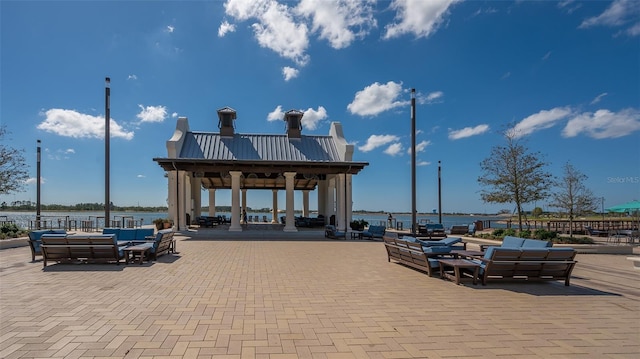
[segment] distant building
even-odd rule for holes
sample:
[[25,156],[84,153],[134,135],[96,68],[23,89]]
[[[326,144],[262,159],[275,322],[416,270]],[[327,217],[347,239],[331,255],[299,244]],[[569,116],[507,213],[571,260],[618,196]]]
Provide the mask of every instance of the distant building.
[[187,217],[194,219],[202,214],[201,188],[208,189],[210,216],[215,214],[215,190],[232,190],[232,210],[230,231],[241,231],[241,208],[246,209],[249,190],[269,190],[273,191],[272,222],[278,222],[277,190],[286,190],[285,212],[286,216],[284,231],[296,231],[294,215],[294,192],[301,192],[303,197],[303,216],[309,216],[309,192],[317,190],[318,214],[325,216],[327,223],[333,215],[339,229],[347,229],[352,216],[352,176],[358,173],[369,163],[352,161],[354,146],[347,143],[342,132],[342,125],[338,122],[332,122],[328,136],[303,135],[301,123],[303,113],[293,109],[285,113],[286,134],[235,134],[236,111],[228,106],[217,111],[219,132],[199,132],[191,131],[186,117],[179,118],[173,136],[167,142],[167,158],[153,158],[167,172],[168,182],[169,215],[179,230],[186,229]]

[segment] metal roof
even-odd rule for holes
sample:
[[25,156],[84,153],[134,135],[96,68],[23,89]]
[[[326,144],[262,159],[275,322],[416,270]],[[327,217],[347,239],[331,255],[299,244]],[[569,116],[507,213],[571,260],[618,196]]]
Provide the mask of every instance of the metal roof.
[[312,136],[304,135],[299,138],[290,138],[286,135],[252,134],[235,134],[231,136],[222,136],[218,133],[185,131],[183,135],[183,140],[177,158],[153,158],[166,171],[182,170],[193,173],[202,179],[202,187],[207,188],[231,188],[231,180],[228,171],[241,171],[247,177],[243,179],[243,188],[284,189],[285,185],[282,172],[296,172],[294,186],[296,190],[313,190],[317,185],[318,181],[331,174],[356,174],[366,166],[368,162],[346,161],[342,159],[332,136]]
[[235,160],[262,161],[325,162],[342,162],[332,137],[328,136],[301,136],[301,138],[289,139],[287,135],[259,134],[235,134],[231,137],[222,136],[218,133],[198,132],[187,132],[178,159],[197,159],[230,161]]

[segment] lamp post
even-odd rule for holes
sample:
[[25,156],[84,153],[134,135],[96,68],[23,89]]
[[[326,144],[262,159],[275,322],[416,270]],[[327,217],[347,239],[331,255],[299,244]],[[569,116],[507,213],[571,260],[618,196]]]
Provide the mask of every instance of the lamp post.
[[412,217],[411,232],[414,237],[417,231],[416,193],[416,107],[415,90],[413,87],[411,90],[411,124],[412,128],[411,139],[411,146],[412,150],[411,165],[412,175],[411,179],[412,197],[412,212],[411,210]]
[[41,145],[41,140],[37,139],[37,177],[36,181],[37,185],[36,206],[36,224],[37,230],[41,228],[40,222],[41,218]]
[[605,230],[605,220],[604,203],[604,197],[601,197],[602,213],[602,230]]
[[439,223],[442,223],[442,212],[441,193],[441,161],[438,161],[438,201]]
[[106,76],[105,81],[105,212],[104,227],[108,227],[110,220],[110,78]]

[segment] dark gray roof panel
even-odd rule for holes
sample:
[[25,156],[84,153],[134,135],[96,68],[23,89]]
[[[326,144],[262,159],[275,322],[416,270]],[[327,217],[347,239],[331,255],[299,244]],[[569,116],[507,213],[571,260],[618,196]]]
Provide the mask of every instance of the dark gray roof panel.
[[232,137],[222,137],[218,133],[196,132],[187,132],[179,158],[184,159],[231,160],[298,161],[333,162],[342,162],[331,136],[303,136],[299,139],[290,139],[285,135],[236,134]]

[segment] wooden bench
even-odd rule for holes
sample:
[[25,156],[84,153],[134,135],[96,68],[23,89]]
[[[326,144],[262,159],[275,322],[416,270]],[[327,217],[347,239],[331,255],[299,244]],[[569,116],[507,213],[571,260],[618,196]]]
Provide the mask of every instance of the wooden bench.
[[41,237],[42,244],[41,245],[43,257],[43,267],[47,266],[48,261],[70,261],[75,260],[115,262],[119,265],[120,260],[122,256],[113,234],[101,235],[78,235],[68,236],[60,234],[43,234]]
[[483,258],[479,258],[479,264],[481,265],[480,276],[484,286],[489,278],[522,278],[528,280],[552,280],[565,279],[565,286],[569,286],[571,273],[576,263],[574,259],[577,252],[572,248],[541,248],[521,249],[511,248],[489,247]]
[[434,272],[439,269],[439,263],[437,259],[433,258],[429,258],[423,250],[421,244],[402,240],[397,238],[397,235],[394,233],[391,235],[384,234],[383,238],[389,261],[393,260],[398,263],[426,272],[429,276],[433,276]]

